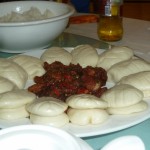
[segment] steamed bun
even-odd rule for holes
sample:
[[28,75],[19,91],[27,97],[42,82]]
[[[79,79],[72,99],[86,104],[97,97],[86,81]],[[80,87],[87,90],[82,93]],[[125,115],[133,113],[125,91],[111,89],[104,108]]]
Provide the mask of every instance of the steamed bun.
[[70,63],[75,64],[79,64],[84,68],[88,66],[90,66],[95,67],[97,63],[98,59],[98,55],[97,50],[93,47],[89,45],[80,45],[76,47],[71,51],[71,53],[73,57],[72,62]]
[[141,91],[134,87],[130,85],[124,84],[119,84],[121,85],[117,85],[111,88],[104,93],[101,97],[101,99],[102,99],[108,103],[108,107],[112,107],[114,108],[130,106],[135,104],[138,103],[143,100],[143,93]]
[[28,111],[26,109],[26,104],[30,103],[31,102],[36,98],[35,94],[31,93],[26,90],[22,90],[18,89],[16,90],[14,90],[3,93],[0,94],[0,118],[6,120],[14,120],[28,117],[29,115]]
[[115,46],[110,49],[106,51],[99,55],[99,58],[97,63],[97,67],[101,67],[105,69],[106,70],[107,70],[113,65],[120,62],[131,59],[132,58],[134,54],[133,55],[133,50],[127,47],[121,46]]
[[12,60],[18,64],[23,68],[24,68],[24,69],[28,74],[29,79],[32,79],[36,76],[40,76],[44,74],[45,72],[44,68],[43,67],[43,61],[38,58],[32,56],[24,55],[18,55],[16,56],[11,58],[11,60]]
[[18,87],[12,82],[6,78],[0,76],[0,93],[2,93],[16,89],[18,89]]
[[72,55],[66,50],[60,47],[52,47],[48,49],[42,54],[40,59],[45,62],[46,62],[50,64],[56,61],[58,61],[65,65],[69,65],[72,59]]
[[41,116],[55,116],[63,113],[68,107],[68,105],[64,102],[55,98],[51,97],[42,97],[40,98],[39,98],[35,101],[34,101],[26,106],[27,109],[30,113]]
[[29,114],[26,110],[25,106],[20,106],[22,107],[14,108],[8,108],[0,109],[0,119],[9,120],[15,120],[28,117],[29,115]]
[[32,124],[41,124],[50,125],[56,127],[61,127],[67,124],[68,122],[69,124],[69,119],[66,113],[64,113],[54,116],[39,116],[34,114],[30,114],[30,120]]
[[72,108],[81,109],[96,108],[107,108],[107,102],[104,101],[99,99],[99,98],[93,95],[87,94],[76,94],[78,95],[73,95],[67,98],[66,101],[66,102],[68,105],[69,106]]
[[9,91],[4,93],[1,93],[0,96],[0,109],[7,108],[7,109],[12,108],[17,108],[25,105],[32,102],[36,97],[36,95],[32,93],[22,89],[23,90],[18,89],[18,90]]
[[38,98],[33,102],[31,103],[26,105],[26,108],[27,110],[30,114],[30,121],[34,124],[44,124],[51,125],[56,127],[60,127],[65,125],[65,124],[69,123],[69,119],[65,112],[67,110],[68,106],[66,103],[58,99],[51,97],[40,97],[42,98]]
[[147,109],[148,107],[148,106],[147,102],[143,101],[140,102],[130,106],[122,107],[118,108],[120,107],[114,108],[112,107],[107,109],[108,113],[114,115],[129,115],[129,114],[141,112]]
[[107,73],[108,73],[108,80],[109,82],[113,82],[116,83],[120,81],[120,79],[124,77],[124,76],[128,76],[128,75],[144,71],[150,71],[150,63],[147,62],[141,59],[132,59],[118,63],[114,65],[109,69]]
[[28,74],[27,73],[23,68],[16,63],[10,60],[2,58],[0,58],[0,76],[8,79],[14,83],[19,89],[23,89],[25,86],[28,78]]
[[67,114],[69,117],[69,119],[72,123],[80,125],[97,124],[99,124],[105,121],[108,117],[109,116],[105,109],[107,108],[107,102],[101,100],[95,96],[94,95],[86,94],[80,94],[76,95],[73,95],[67,98],[66,101],[66,102],[70,108],[68,109]]
[[77,109],[69,108],[67,112],[67,113],[69,117],[69,121],[70,119],[71,123],[79,125],[85,125],[94,124],[98,124],[102,123],[107,120],[109,116],[107,112],[105,111],[107,110],[99,109]]
[[133,86],[142,91],[144,95],[144,98],[150,98],[150,71],[143,71],[145,72],[141,72],[133,74],[132,74],[128,76],[123,77],[118,84],[128,84]]

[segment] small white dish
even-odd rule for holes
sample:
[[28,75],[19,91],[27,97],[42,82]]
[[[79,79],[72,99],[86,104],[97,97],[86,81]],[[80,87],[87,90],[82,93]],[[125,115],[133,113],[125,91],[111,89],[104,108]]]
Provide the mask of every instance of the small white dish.
[[131,135],[129,136],[125,136],[117,138],[111,141],[107,144],[106,143],[106,147],[105,145],[101,150],[145,150],[145,147],[143,142],[140,138],[136,136]]
[[12,150],[50,150],[48,149],[55,150],[92,150],[92,148],[90,148],[90,146],[80,139],[76,137],[71,134],[60,129],[48,126],[42,125],[21,125],[23,126],[18,126],[0,130],[0,147],[3,147],[3,149]]

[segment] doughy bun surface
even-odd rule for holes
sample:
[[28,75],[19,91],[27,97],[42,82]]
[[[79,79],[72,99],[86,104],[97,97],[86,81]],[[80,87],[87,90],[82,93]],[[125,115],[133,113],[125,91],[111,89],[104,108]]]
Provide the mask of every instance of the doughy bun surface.
[[100,108],[107,108],[107,102],[104,101],[97,97],[93,95],[87,94],[76,94],[78,95],[73,95],[67,98],[66,102],[68,105],[69,106],[72,108],[81,109]]
[[58,61],[65,65],[69,65],[70,64],[72,60],[72,56],[71,53],[70,53],[66,50],[64,48],[58,47],[52,47],[48,49],[41,55],[40,59],[45,62],[48,62],[50,64],[56,61]]
[[64,102],[55,98],[51,97],[41,97],[43,98],[39,98],[34,101],[26,106],[27,109],[30,113],[41,116],[55,116],[63,113],[68,107],[68,105]]
[[115,46],[110,49],[104,52],[100,55],[99,54],[99,58],[97,64],[98,67],[101,67],[107,70],[112,66],[115,64],[116,64],[123,61],[131,59],[134,55],[133,50],[127,47],[123,46]]
[[124,77],[135,73],[146,71],[150,71],[150,63],[147,62],[141,59],[132,59],[118,63],[114,65],[109,69],[107,73],[108,75],[108,81],[111,82],[117,83],[118,82]]
[[38,58],[32,56],[24,55],[18,55],[16,56],[11,58],[11,61],[12,59],[15,63],[19,64],[27,73],[30,80],[31,79],[33,80],[35,76],[40,76],[44,74],[45,72],[44,68],[43,67],[43,61]]
[[18,89],[18,88],[13,82],[6,78],[0,76],[0,93],[2,93],[13,90]]
[[26,71],[20,66],[16,63],[10,60],[2,58],[0,58],[0,76],[1,76],[8,79],[14,83],[19,89],[23,89],[24,88],[26,83],[28,79],[28,75]]
[[80,64],[83,68],[89,66],[95,67],[97,64],[98,59],[98,55],[97,50],[93,47],[87,44],[88,45],[80,45],[74,48],[71,52],[71,53],[73,57],[73,58],[71,62],[71,63],[76,64]]
[[26,90],[22,89],[23,90],[18,89],[18,90],[9,91],[4,93],[1,93],[0,96],[0,109],[7,108],[17,108],[21,106],[23,106],[27,104],[33,102],[36,97],[36,95]]
[[119,84],[121,85],[117,85],[113,87],[104,93],[101,98],[102,99],[108,103],[108,107],[116,107],[114,108],[120,107],[124,107],[132,105],[137,103],[143,100],[143,95],[142,91],[141,91],[134,87],[130,85],[124,84]]
[[67,112],[68,115],[71,122],[71,123],[79,125],[83,125],[96,124],[100,124],[107,120],[109,117],[108,113],[104,110],[100,109],[74,109],[70,108]]
[[34,114],[30,114],[30,119],[33,124],[39,124],[50,125],[56,127],[61,127],[69,123],[69,119],[67,115],[68,114],[63,113],[62,114],[55,116],[47,117],[49,116],[39,116]]

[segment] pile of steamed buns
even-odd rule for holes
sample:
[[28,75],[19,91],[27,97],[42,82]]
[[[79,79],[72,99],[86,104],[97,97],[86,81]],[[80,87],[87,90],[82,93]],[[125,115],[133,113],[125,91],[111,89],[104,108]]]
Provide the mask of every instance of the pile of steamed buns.
[[[99,124],[109,119],[109,115],[128,115],[144,111],[148,108],[148,103],[144,100],[150,98],[150,64],[147,62],[134,56],[133,50],[127,47],[117,46],[103,52],[104,53],[99,53],[96,49],[89,45],[80,45],[68,51],[60,47],[52,47],[41,53],[40,59],[33,56],[23,55],[19,55],[6,59],[0,57],[0,119],[8,120],[9,121],[29,117],[31,123],[36,124],[48,124],[57,127],[61,127],[70,122],[78,125]],[[73,95],[66,99],[66,103],[60,100],[52,97],[45,97],[37,98],[36,95],[28,91],[26,87],[27,82],[33,81],[33,77],[42,75],[46,72],[43,68],[43,63],[46,62],[51,63],[56,61],[60,61],[65,65],[69,65],[70,63],[77,64],[79,63],[82,67],[91,66],[96,67],[100,67],[104,68],[107,72],[108,76],[108,82],[115,84],[107,90],[100,98],[98,98],[92,95],[84,94]]]

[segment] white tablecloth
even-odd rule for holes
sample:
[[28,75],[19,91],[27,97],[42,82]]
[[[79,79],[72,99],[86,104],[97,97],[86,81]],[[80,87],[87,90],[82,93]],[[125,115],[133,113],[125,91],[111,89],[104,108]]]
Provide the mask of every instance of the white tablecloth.
[[[150,21],[146,21],[135,19],[127,18],[123,18],[124,35],[122,40],[117,42],[112,42],[109,44],[116,45],[127,46],[133,49],[136,53],[138,55],[143,58],[147,60],[150,60]],[[94,38],[95,39],[99,39],[97,35],[97,23],[84,23],[82,24],[72,24],[64,31],[66,32],[81,35],[88,37]]]

